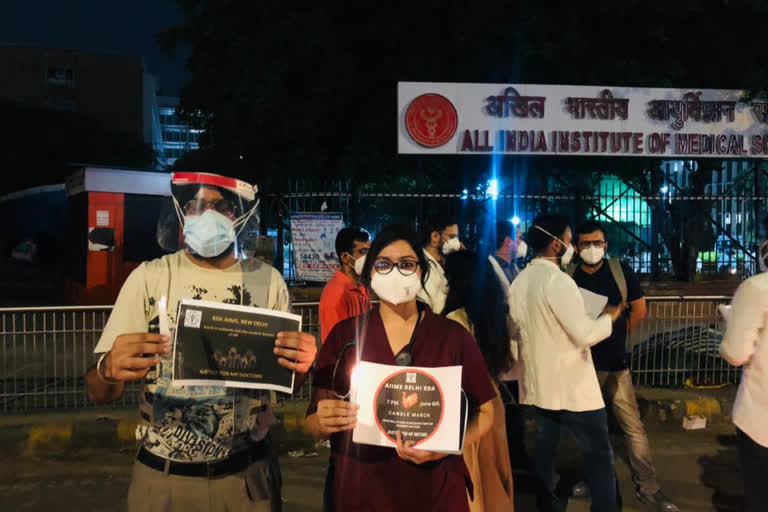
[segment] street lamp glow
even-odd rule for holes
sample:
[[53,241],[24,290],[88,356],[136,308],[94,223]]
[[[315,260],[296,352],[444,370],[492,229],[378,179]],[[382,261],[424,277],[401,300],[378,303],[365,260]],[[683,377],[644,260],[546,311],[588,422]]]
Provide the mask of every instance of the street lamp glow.
[[498,197],[498,179],[492,179],[487,181],[486,195],[490,196],[495,201]]
[[666,194],[667,193],[669,189],[668,186],[664,185],[665,186],[662,186],[660,190],[662,194]]
[[516,215],[510,219],[510,221],[514,226],[518,226],[520,223],[520,218]]
[[462,194],[461,199],[464,200],[468,199],[468,189],[464,188],[462,191]]

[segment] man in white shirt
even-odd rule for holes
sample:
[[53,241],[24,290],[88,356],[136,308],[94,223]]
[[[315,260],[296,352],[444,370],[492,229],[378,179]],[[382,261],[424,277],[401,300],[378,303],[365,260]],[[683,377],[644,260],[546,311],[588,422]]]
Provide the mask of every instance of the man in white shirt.
[[433,217],[424,231],[424,252],[429,266],[427,280],[417,296],[418,300],[428,305],[435,314],[441,314],[444,308],[448,292],[448,286],[443,267],[444,263],[444,256],[463,248],[459,235],[458,224],[452,219],[445,217]]
[[520,385],[521,403],[531,406],[536,426],[536,443],[533,455],[533,469],[541,485],[537,498],[539,511],[562,511],[565,507],[555,494],[554,462],[557,454],[561,427],[567,427],[581,446],[592,497],[592,512],[618,511],[612,448],[610,443],[605,406],[590,351],[591,346],[610,336],[613,322],[620,317],[621,306],[610,306],[596,319],[590,318],[585,311],[582,295],[575,283],[559,266],[569,263],[574,251],[571,242],[572,234],[566,218],[557,216],[542,216],[535,220],[527,235],[528,243],[536,257],[518,276],[509,288],[510,314],[520,329],[519,351]]
[[734,366],[744,366],[743,373],[734,406],[732,416],[738,432],[740,457],[742,462],[747,506],[745,512],[765,511],[768,506],[768,487],[765,483],[768,472],[768,331],[766,321],[768,310],[768,273],[761,273],[750,278],[742,283],[735,293],[727,319],[728,325],[721,347],[722,356]]

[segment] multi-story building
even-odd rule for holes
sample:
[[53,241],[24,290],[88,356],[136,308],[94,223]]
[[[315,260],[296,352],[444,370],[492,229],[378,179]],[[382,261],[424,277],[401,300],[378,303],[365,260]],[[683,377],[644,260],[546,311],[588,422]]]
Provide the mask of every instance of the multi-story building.
[[158,151],[162,143],[160,136],[156,94],[157,87],[156,78],[147,72],[142,56],[103,54],[72,50],[9,45],[0,45],[0,99],[33,106],[80,113],[93,119],[106,130],[118,136],[122,135],[135,136]]
[[199,148],[199,136],[201,131],[193,128],[181,121],[176,114],[176,109],[180,100],[176,97],[160,96],[158,98],[160,127],[162,136],[162,159],[164,166],[170,168],[176,160],[186,153]]

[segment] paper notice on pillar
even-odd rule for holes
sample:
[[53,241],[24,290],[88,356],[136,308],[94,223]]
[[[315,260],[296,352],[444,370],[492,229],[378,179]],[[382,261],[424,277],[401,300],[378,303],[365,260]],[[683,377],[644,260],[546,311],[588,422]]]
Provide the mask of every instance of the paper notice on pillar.
[[266,309],[189,299],[183,299],[179,305],[173,355],[173,385],[216,386],[270,390],[292,393],[295,373],[279,365],[273,350],[278,331],[297,332],[301,330],[301,316]]
[[417,449],[456,454],[461,454],[466,417],[462,423],[461,366],[430,368],[393,366],[360,361],[355,372],[355,386],[352,399],[360,404],[358,423],[353,433],[354,443],[391,447],[396,446],[397,432],[400,431],[404,441],[414,441]]
[[581,293],[584,301],[585,311],[590,318],[597,319],[602,313],[608,301],[608,297],[603,295],[597,294],[586,289],[580,287],[579,290]]

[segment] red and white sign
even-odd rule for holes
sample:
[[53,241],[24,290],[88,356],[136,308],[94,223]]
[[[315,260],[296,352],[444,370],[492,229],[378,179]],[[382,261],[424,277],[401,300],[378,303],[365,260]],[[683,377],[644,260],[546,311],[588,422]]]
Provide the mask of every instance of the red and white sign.
[[404,441],[411,441],[420,449],[450,453],[461,453],[466,419],[461,417],[461,366],[441,367],[435,368],[392,366],[361,361],[357,365],[351,391],[353,400],[360,404],[357,425],[352,435],[355,443],[392,447],[396,444],[397,432],[400,432]]
[[665,158],[768,158],[768,101],[740,102],[744,90],[645,88],[516,84],[429,83],[401,82],[398,86],[398,152],[402,154],[519,154],[627,156],[653,156]]
[[430,148],[442,146],[452,138],[457,128],[457,113],[455,108],[449,100],[438,94],[428,93],[415,98],[409,105],[406,112],[406,129],[413,140],[425,147]]

